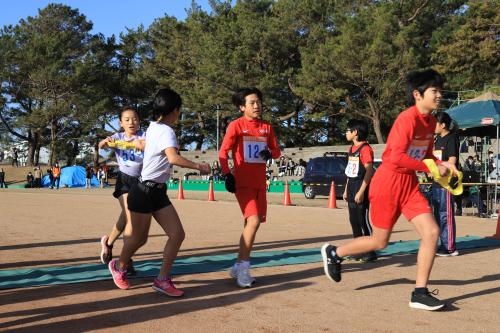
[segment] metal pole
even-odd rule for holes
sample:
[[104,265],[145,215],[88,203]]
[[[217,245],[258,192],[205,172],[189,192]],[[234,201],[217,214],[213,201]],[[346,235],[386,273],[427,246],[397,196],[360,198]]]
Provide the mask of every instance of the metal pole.
[[499,134],[500,124],[498,124],[497,127],[497,133],[496,137],[497,141],[497,147],[495,159],[495,174],[496,172],[495,186],[494,203],[492,207],[492,209],[494,209],[493,207],[495,207],[497,203],[497,195],[498,173],[498,167],[499,167],[498,163],[499,149],[500,151]]
[[216,114],[217,120],[216,139],[216,143],[217,153],[219,150],[219,105],[216,105]]

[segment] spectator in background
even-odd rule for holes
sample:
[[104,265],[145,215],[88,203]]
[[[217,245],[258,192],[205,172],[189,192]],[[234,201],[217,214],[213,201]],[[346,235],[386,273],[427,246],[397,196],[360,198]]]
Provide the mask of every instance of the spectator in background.
[[50,183],[49,188],[52,189],[53,189],[54,177],[52,171],[52,167],[49,167],[49,169],[47,169],[47,173],[49,180]]
[[481,197],[481,195],[480,190],[478,186],[471,186],[469,192],[470,190],[470,194],[469,198],[472,204],[478,207],[478,216],[481,217],[486,217],[487,211],[486,205],[485,204]]
[[[454,207],[454,203],[455,199],[449,191],[436,182],[433,182],[431,188],[431,205],[435,219],[440,229],[440,241],[436,255],[443,257],[455,256],[459,255],[456,246],[456,225]],[[459,155],[459,142],[456,133],[457,128],[454,124],[452,119],[445,111],[438,111],[435,115],[437,121],[435,130],[436,136],[434,147],[433,154],[437,160],[445,161],[457,167]]]
[[481,166],[480,156],[479,155],[475,155],[473,159],[473,168],[472,170],[480,174],[481,174],[482,169]]
[[60,181],[61,170],[57,161],[54,166],[52,168],[53,181],[52,182],[52,188],[54,188],[59,189]]
[[104,188],[104,182],[105,176],[104,171],[101,166],[98,170],[97,175],[98,181],[99,179],[100,188]]
[[4,151],[2,150],[0,150],[0,162],[2,162],[3,161],[5,156],[4,155]]
[[86,185],[85,187],[89,189],[91,188],[91,180],[93,175],[93,171],[91,166],[87,165],[86,168]]
[[0,168],[0,188],[7,188],[5,181],[5,173],[3,169],[4,168]]
[[102,169],[104,173],[104,182],[107,186],[108,184],[108,176],[109,168],[107,164],[104,164],[102,167]]
[[488,151],[488,173],[490,173],[494,171],[496,167],[495,159],[494,157],[494,153],[492,151]]
[[12,164],[13,168],[14,166],[19,167],[18,157],[18,153],[17,148],[13,147],[12,150]]
[[33,188],[34,186],[34,177],[32,173],[30,172],[28,172],[26,180],[27,180],[27,186],[25,187],[29,188]]
[[287,164],[287,160],[284,155],[280,156],[279,160],[277,164],[278,164],[278,176],[281,177],[285,176]]
[[299,159],[298,165],[296,166],[295,171],[295,176],[302,176],[304,175],[307,164],[303,159]]
[[219,161],[214,161],[211,168],[212,175],[212,179],[215,181],[219,180],[220,178],[221,169],[220,166]]
[[465,161],[464,166],[464,171],[468,171],[470,172],[474,171],[474,159],[470,154]]
[[294,173],[295,166],[295,162],[290,158],[288,161],[287,166],[287,174],[288,176],[292,176]]
[[36,166],[34,170],[34,186],[35,188],[39,188],[41,187],[41,183],[42,173],[40,167]]

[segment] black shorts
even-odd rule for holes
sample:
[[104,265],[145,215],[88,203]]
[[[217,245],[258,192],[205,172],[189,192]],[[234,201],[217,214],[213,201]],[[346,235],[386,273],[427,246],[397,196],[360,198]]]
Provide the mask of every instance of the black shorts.
[[150,187],[146,186],[144,182],[137,181],[132,187],[129,192],[127,200],[128,209],[133,212],[142,213],[146,214],[155,212],[165,207],[172,205],[167,195],[166,188],[165,184],[159,187]]
[[114,198],[118,198],[122,195],[129,192],[133,185],[134,184],[138,182],[138,177],[134,177],[126,174],[122,172],[118,172],[117,178],[116,180],[115,189],[113,193]]

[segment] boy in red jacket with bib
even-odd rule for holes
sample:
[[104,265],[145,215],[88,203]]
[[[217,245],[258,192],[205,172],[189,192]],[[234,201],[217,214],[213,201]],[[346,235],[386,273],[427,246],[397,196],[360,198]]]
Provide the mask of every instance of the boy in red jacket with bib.
[[[341,263],[344,256],[355,255],[385,248],[389,240],[393,228],[401,213],[410,221],[421,238],[417,262],[416,286],[411,296],[409,307],[433,311],[440,309],[446,304],[435,297],[428,291],[427,286],[435,255],[439,229],[428,202],[420,191],[416,171],[430,172],[423,159],[436,159],[432,154],[434,132],[436,127],[436,119],[430,113],[440,105],[443,77],[432,69],[410,73],[407,78],[409,101],[414,105],[401,113],[397,118],[389,134],[385,150],[382,156],[382,163],[372,179],[369,195],[371,209],[370,213],[373,226],[373,235],[359,237],[342,246],[336,247],[325,243],[321,250],[325,273],[330,280],[338,282],[341,280]],[[442,176],[450,172],[457,174],[455,166],[447,162],[436,161]]]
[[[255,280],[250,273],[250,255],[259,226],[266,221],[267,206],[266,193],[266,161],[280,157],[280,151],[271,124],[261,119],[262,111],[262,93],[256,88],[244,88],[235,93],[232,99],[234,104],[243,115],[229,124],[219,152],[219,158],[222,171],[225,177],[225,185],[227,190],[235,195],[244,216],[244,228],[240,240],[238,257],[236,262],[230,271],[230,276],[236,279],[237,284],[242,288],[251,287]],[[231,151],[234,165],[232,173],[229,167],[228,159],[229,151]]]

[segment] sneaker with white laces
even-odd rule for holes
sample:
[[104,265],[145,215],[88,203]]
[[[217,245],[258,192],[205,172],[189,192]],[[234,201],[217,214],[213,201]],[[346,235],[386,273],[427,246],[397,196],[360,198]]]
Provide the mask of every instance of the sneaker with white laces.
[[116,259],[109,261],[108,268],[113,278],[113,280],[116,286],[121,289],[127,289],[131,286],[130,285],[127,278],[127,270],[121,270],[116,267],[117,261],[119,260]]
[[184,295],[184,291],[177,289],[171,279],[172,278],[161,279],[155,278],[153,284],[152,288],[157,291],[165,294],[171,297],[180,297]]
[[244,288],[251,287],[254,282],[255,282],[255,278],[251,276],[249,267],[241,267],[238,269],[237,278],[237,284],[242,288]]
[[411,299],[408,305],[412,308],[430,311],[435,311],[440,309],[445,306],[445,302],[440,300],[432,295],[438,295],[438,291],[437,289],[430,292],[427,289],[425,293],[416,293],[414,290],[411,295]]
[[321,251],[322,256],[325,275],[332,281],[339,282],[341,281],[341,263],[344,260],[336,255],[334,257],[331,252],[336,250],[338,248],[327,243],[322,246]]
[[447,250],[439,250],[436,252],[436,256],[445,257],[452,257],[460,255],[458,254],[460,253],[456,250],[455,250],[451,252]]
[[108,245],[107,242],[109,238],[106,234],[104,237],[103,235],[100,242],[101,244],[101,256],[100,254],[101,261],[103,264],[107,264],[111,261],[112,257],[112,250],[113,246]]

